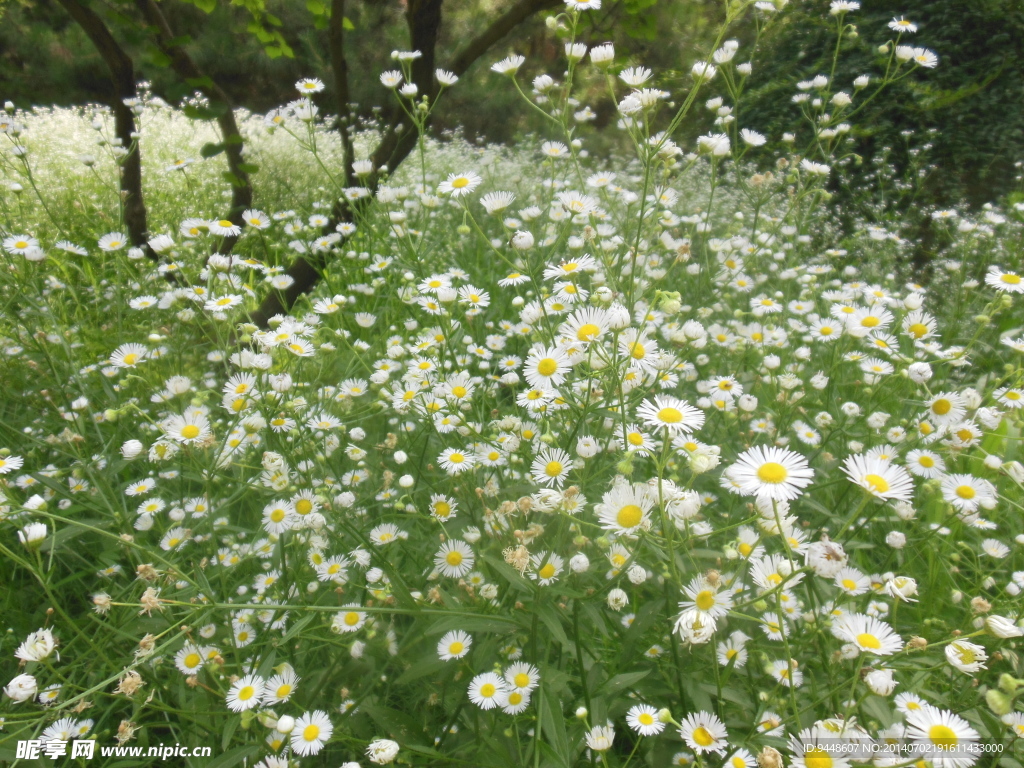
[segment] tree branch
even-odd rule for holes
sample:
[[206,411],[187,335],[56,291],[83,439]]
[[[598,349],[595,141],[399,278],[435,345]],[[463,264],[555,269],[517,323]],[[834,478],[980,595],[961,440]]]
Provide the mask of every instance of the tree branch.
[[[252,206],[253,192],[248,173],[243,169],[244,159],[242,155],[244,144],[234,116],[232,102],[226,93],[216,82],[204,75],[182,46],[175,42],[175,36],[161,10],[154,0],[136,0],[136,4],[150,28],[154,31],[158,47],[171,61],[171,65],[179,77],[195,87],[215,105],[222,108],[216,119],[221,133],[230,174],[234,177],[232,181],[232,204],[227,216],[230,221],[243,227],[242,212]],[[219,248],[221,253],[229,253],[238,237],[224,237]]]
[[[408,0],[406,17],[410,32],[410,47],[423,55],[413,63],[412,78],[420,93],[428,96],[431,101],[437,96],[438,88],[435,77],[436,45],[441,22],[442,0]],[[521,0],[491,24],[456,56],[451,69],[460,76],[479,58],[518,25],[539,11],[560,5],[562,0]],[[320,269],[326,266],[326,258],[309,256],[295,261],[286,272],[294,281],[287,289],[269,294],[257,310],[250,315],[251,322],[265,328],[272,317],[287,311],[299,297],[313,289],[320,278]],[[395,120],[385,132],[371,158],[375,171],[368,182],[371,192],[376,191],[379,180],[379,171],[383,166],[392,174],[417,145],[417,134],[413,125],[404,116]],[[331,37],[331,54],[339,112],[347,112],[347,65],[342,44],[343,0],[332,0]],[[357,209],[342,199],[333,208],[331,226],[352,215]],[[346,149],[346,183],[350,186],[350,156]],[[341,123],[342,141],[346,141],[346,129]],[[367,196],[360,203],[372,200]]]
[[562,0],[520,0],[472,40],[456,55],[451,65],[451,70],[460,77],[468,70],[470,66],[494,45],[508,34],[517,26],[534,14],[563,4]]
[[120,160],[119,183],[124,221],[130,240],[134,246],[143,248],[150,258],[156,260],[157,256],[148,247],[147,213],[143,196],[141,172],[141,157],[133,112],[125,103],[126,99],[137,98],[137,93],[132,60],[119,45],[100,17],[90,8],[75,0],[57,0],[83,30],[100,54],[110,71],[113,90],[112,108],[115,122],[115,134],[127,154]]

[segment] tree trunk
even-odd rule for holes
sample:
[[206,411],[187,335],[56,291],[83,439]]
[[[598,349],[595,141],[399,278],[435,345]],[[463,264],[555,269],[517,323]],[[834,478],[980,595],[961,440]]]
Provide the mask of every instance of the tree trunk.
[[[248,173],[244,170],[243,141],[234,116],[232,102],[224,90],[211,79],[204,75],[182,46],[175,41],[175,36],[161,10],[154,0],[136,0],[136,4],[150,28],[154,31],[157,45],[164,54],[170,58],[172,67],[179,77],[195,87],[209,99],[212,106],[219,109],[217,120],[221,134],[229,170],[232,177],[232,205],[225,218],[244,228],[242,213],[252,206],[253,192]],[[222,253],[230,253],[238,237],[224,237],[219,248]]]
[[137,97],[133,63],[117,42],[100,17],[90,8],[75,0],[57,0],[83,30],[100,54],[109,69],[114,92],[112,102],[115,125],[115,134],[128,154],[122,158],[120,165],[119,184],[124,222],[130,240],[133,245],[144,249],[149,257],[156,260],[157,256],[148,246],[147,213],[143,197],[140,148],[135,133],[136,129],[133,111],[125,104],[125,100]]
[[352,163],[354,159],[354,154],[349,117],[351,111],[348,78],[348,68],[344,44],[345,0],[332,0],[331,13],[329,24],[329,43],[331,63],[334,77],[335,99],[338,112],[338,128],[343,148],[343,160],[345,164],[343,175],[345,186],[352,186],[353,182]]

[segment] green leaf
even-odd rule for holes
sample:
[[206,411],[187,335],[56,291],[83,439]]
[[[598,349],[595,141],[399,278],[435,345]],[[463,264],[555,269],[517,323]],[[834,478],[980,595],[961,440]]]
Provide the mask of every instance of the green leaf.
[[207,76],[203,76],[198,78],[188,78],[184,81],[191,87],[197,89],[213,88],[215,84],[211,78]]
[[215,9],[217,4],[216,0],[189,0],[193,5],[208,14],[212,13]]
[[281,645],[283,645],[299,634],[302,630],[312,622],[315,617],[315,614],[308,614],[296,622],[295,622],[281,638]]
[[258,172],[261,166],[253,163],[241,163],[238,165],[238,169],[243,172],[249,174],[254,174]]
[[204,570],[197,562],[193,570],[193,579],[207,598],[215,601],[217,593],[214,590],[209,582]]
[[553,604],[547,604],[535,609],[538,616],[545,626],[551,633],[553,639],[567,647],[571,647],[571,643],[566,634],[557,611]]
[[398,737],[399,742],[404,742],[414,735],[420,734],[422,730],[418,721],[404,712],[374,703],[363,703],[360,708],[378,724],[382,726],[393,736]]
[[185,116],[193,120],[210,121],[215,120],[219,113],[213,109],[206,107],[202,107],[194,105],[186,105],[181,109]]
[[274,663],[276,659],[277,650],[272,648],[261,662],[257,671],[261,678],[267,679],[272,676]]
[[484,554],[482,558],[491,568],[499,573],[512,586],[520,591],[527,592],[533,592],[533,587],[531,583],[524,578],[514,569],[506,563],[502,559],[489,554]]
[[343,17],[342,23],[343,29],[351,31],[356,28],[353,22],[347,17]]
[[247,183],[229,171],[224,171],[221,175],[222,178],[234,187],[239,188],[247,186]]
[[154,50],[149,52],[149,60],[152,65],[156,67],[163,68],[170,66],[171,62],[171,58],[161,51],[157,50]]
[[306,0],[306,7],[309,12],[316,16],[322,16],[327,14],[327,6],[319,0]]
[[568,768],[571,764],[569,746],[564,717],[558,697],[552,694],[542,684],[541,691],[541,701],[538,706],[538,711],[540,719],[541,733],[538,741],[549,747],[557,765],[561,768]]
[[638,682],[648,676],[654,670],[650,669],[641,671],[618,674],[610,679],[599,689],[606,694],[611,695],[632,687]]
[[259,753],[261,748],[260,745],[251,744],[249,745],[240,746],[223,753],[206,765],[206,768],[230,768]]
[[226,751],[231,740],[241,721],[241,715],[230,717],[222,733],[221,746],[222,751]]
[[430,656],[414,664],[397,678],[395,685],[403,685],[439,672],[444,668],[445,663],[436,656],[432,654]]
[[424,634],[431,635],[441,634],[454,629],[459,629],[469,632],[477,632],[501,634],[506,634],[516,631],[517,624],[507,619],[498,618],[472,617],[461,616],[457,614],[438,620]]
[[206,143],[200,150],[200,154],[203,158],[208,159],[220,154],[226,150],[224,144]]

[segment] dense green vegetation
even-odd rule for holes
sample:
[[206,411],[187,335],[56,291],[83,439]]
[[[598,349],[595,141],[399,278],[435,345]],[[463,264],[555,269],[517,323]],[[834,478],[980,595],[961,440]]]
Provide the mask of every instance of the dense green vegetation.
[[4,7],[7,104],[0,116],[0,676],[0,762],[130,768],[168,759],[199,768],[396,765],[462,768],[1024,768],[1024,202],[1017,193],[1017,9],[997,3],[912,3],[895,18],[885,4],[848,0],[719,4],[526,0],[488,9],[428,0],[392,4],[57,0]]

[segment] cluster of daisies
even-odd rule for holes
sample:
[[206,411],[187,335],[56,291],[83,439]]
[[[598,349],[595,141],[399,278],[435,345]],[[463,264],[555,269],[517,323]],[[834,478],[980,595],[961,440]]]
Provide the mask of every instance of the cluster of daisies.
[[[935,212],[953,243],[928,287],[885,269],[908,251],[897,222],[865,224],[844,240],[817,193],[835,171],[828,161],[847,139],[853,98],[874,82],[865,74],[844,89],[824,75],[799,83],[794,100],[827,153],[816,159],[793,154],[796,134],[773,137],[736,125],[735,106],[709,90],[752,74],[731,40],[690,72],[717,127],[686,150],[665,134],[645,133],[671,98],[643,66],[618,71],[620,127],[637,141],[639,160],[592,161],[571,134],[512,152],[459,145],[433,149],[417,172],[339,191],[355,205],[352,223],[332,220],[330,202],[246,211],[236,221],[179,210],[148,241],[155,265],[119,231],[74,241],[4,229],[1,244],[20,292],[35,299],[26,321],[4,320],[3,352],[23,381],[37,381],[45,412],[24,414],[0,451],[0,528],[22,567],[56,569],[92,553],[68,550],[69,531],[97,538],[85,621],[112,623],[110,664],[97,679],[64,678],[58,664],[94,651],[60,611],[20,644],[2,707],[35,709],[43,736],[94,735],[94,721],[68,718],[90,695],[121,715],[120,741],[190,698],[242,740],[258,733],[263,768],[321,754],[389,764],[402,749],[472,751],[474,727],[512,734],[563,714],[574,755],[668,749],[674,764],[846,766],[869,753],[875,765],[974,766],[984,745],[1024,736],[1017,667],[1024,574],[1019,498],[1024,476],[1015,437],[1024,424],[1019,249],[1024,209]],[[288,263],[309,256],[330,260],[317,294],[260,328],[246,314],[269,291],[289,288]],[[301,99],[268,115],[265,126],[312,151],[326,128],[315,104],[324,84],[312,78],[297,83]],[[566,84],[539,74],[527,99],[552,116],[591,121]],[[574,70],[589,61],[602,77],[618,60],[610,43],[589,48],[573,39],[565,51]],[[894,19],[896,63],[932,68],[935,54],[900,43],[916,26]],[[401,68],[381,80],[403,100],[418,96],[402,81],[415,53],[395,52]],[[46,332],[68,306],[94,312],[95,332],[82,323]],[[526,60],[516,55],[495,64],[495,73],[517,78]],[[598,0],[572,0],[572,14],[600,8]],[[834,2],[833,15],[856,13],[857,2]],[[233,254],[215,253],[226,237],[238,237]],[[373,165],[357,160],[355,178],[368,179]],[[977,264],[959,253],[998,255]],[[772,173],[745,162],[771,161]]]

